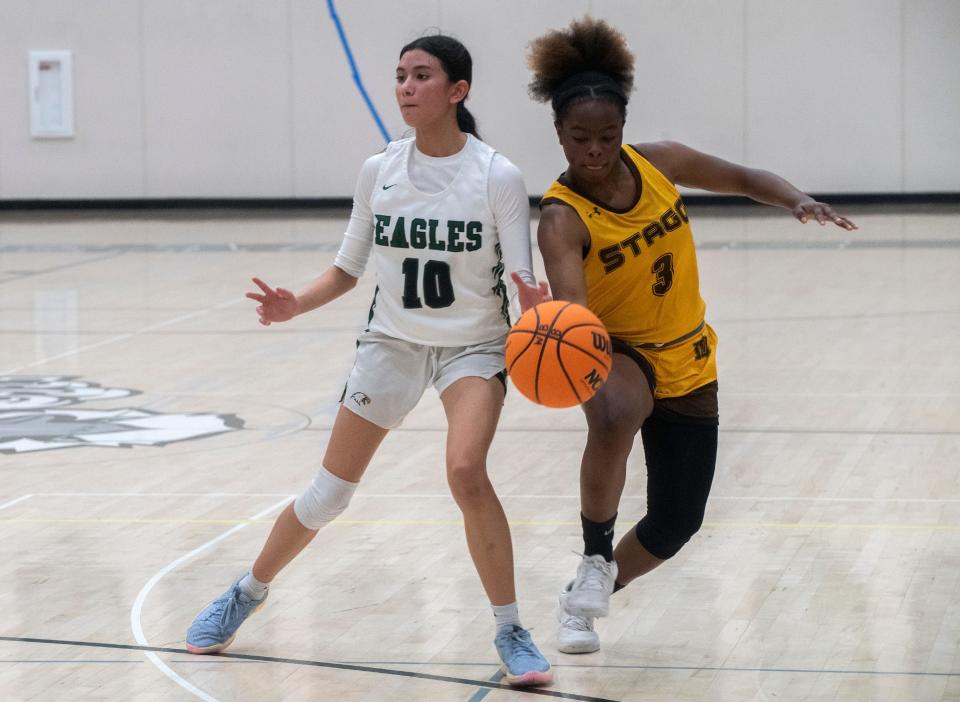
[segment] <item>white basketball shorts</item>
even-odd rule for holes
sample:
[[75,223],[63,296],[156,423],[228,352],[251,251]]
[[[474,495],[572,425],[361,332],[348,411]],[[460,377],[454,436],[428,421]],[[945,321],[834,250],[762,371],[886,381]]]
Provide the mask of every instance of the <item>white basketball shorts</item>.
[[359,338],[355,364],[348,378],[341,404],[356,414],[385,429],[395,429],[417,404],[428,386],[433,386],[439,394],[456,381],[465,377],[491,378],[505,370],[504,350],[505,336],[488,342],[462,347],[441,347],[418,345],[377,332],[364,332]]

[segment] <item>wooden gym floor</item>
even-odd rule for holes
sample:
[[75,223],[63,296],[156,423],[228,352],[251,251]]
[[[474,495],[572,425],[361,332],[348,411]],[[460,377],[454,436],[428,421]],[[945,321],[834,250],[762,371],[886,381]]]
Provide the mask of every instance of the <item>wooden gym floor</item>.
[[[241,629],[228,657],[194,657],[183,653],[185,631],[195,613],[251,564],[279,508],[309,481],[319,461],[372,292],[372,271],[349,296],[290,324],[261,328],[245,293],[250,275],[297,289],[332,262],[345,221],[339,213],[2,214],[0,226],[0,506],[0,700],[283,700],[500,702],[544,696],[501,688],[492,644],[493,618],[467,555],[459,517],[443,479],[443,414],[433,391],[385,443],[350,507],[276,582],[267,606]],[[576,478],[585,425],[578,410],[544,410],[510,392],[489,466],[512,525],[522,619],[555,667],[556,683],[543,694],[563,699],[643,701],[956,701],[960,699],[960,215],[956,207],[850,209],[860,232],[800,225],[774,210],[691,210],[709,319],[720,335],[721,432],[717,474],[704,528],[676,558],[614,597],[611,616],[599,623],[602,651],[577,657],[557,653],[554,613],[557,592],[575,571],[580,540]],[[644,513],[644,463],[639,445],[632,462],[617,532],[627,529]]]

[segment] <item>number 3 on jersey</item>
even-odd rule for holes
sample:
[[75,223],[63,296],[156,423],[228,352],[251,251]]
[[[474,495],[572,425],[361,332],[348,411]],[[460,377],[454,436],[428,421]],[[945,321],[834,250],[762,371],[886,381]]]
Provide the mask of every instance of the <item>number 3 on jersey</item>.
[[409,309],[422,308],[424,301],[428,307],[436,309],[449,307],[455,300],[449,264],[443,261],[429,260],[423,263],[423,302],[418,294],[420,271],[420,259],[410,257],[405,259],[402,264],[402,271],[404,278],[404,289],[402,299],[404,308]]
[[672,253],[668,253],[657,258],[652,267],[651,272],[656,276],[656,280],[652,287],[653,294],[657,296],[663,296],[672,287],[674,270]]

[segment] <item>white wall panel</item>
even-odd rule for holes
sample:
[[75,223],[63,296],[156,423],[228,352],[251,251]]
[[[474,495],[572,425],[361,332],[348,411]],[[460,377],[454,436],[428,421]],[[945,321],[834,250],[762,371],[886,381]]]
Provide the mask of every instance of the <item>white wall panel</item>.
[[474,84],[468,104],[478,120],[481,136],[515,163],[523,172],[529,193],[541,194],[567,165],[558,143],[549,106],[533,101],[526,90],[532,76],[526,66],[527,44],[549,29],[564,27],[572,18],[584,15],[588,4],[583,0],[538,0],[518,3],[507,0],[490,0],[481,4],[444,0],[443,5],[443,21],[469,49],[474,59]]
[[288,2],[264,2],[255,0],[142,0],[143,11],[147,162],[147,197],[266,197],[289,196],[292,190],[292,144],[290,90],[290,55]]
[[[295,195],[299,197],[352,197],[356,178],[365,159],[383,148],[385,142],[351,76],[351,69],[325,2],[314,0],[293,0],[292,10],[295,160]],[[365,88],[376,110],[394,139],[406,130],[397,108],[394,90],[395,72],[400,48],[439,20],[437,0],[406,0],[400,3],[339,2],[336,7]]]
[[[0,197],[7,199],[35,199],[118,197],[137,197],[143,195],[142,122],[139,76],[140,68],[139,5],[128,0],[89,0],[65,3],[54,0],[0,0],[0,185]],[[31,49],[65,49],[73,51],[74,107],[75,137],[67,139],[32,139],[30,135],[27,56]]]
[[909,191],[960,191],[960,0],[904,0],[904,45],[905,189]]
[[657,0],[644,0],[626,3],[615,0],[597,0],[594,4],[596,15],[606,18],[624,33],[636,59],[635,91],[631,98],[625,139],[632,142],[676,140],[703,151],[737,161],[744,160],[744,0],[680,0],[668,3]]
[[[630,141],[677,139],[707,152],[780,172],[806,190],[840,192],[960,191],[960,28],[959,0],[601,0],[491,0],[482,3],[451,0],[337,0],[336,5],[370,97],[394,137],[406,132],[394,99],[394,71],[400,46],[434,26],[461,38],[475,55],[475,84],[469,105],[480,121],[481,134],[522,168],[531,194],[541,191],[565,166],[552,129],[550,109],[527,98],[526,44],[549,28],[560,28],[589,11],[623,30],[637,58],[637,89],[632,97],[626,135]],[[383,139],[355,86],[325,0],[0,0],[0,198],[247,197],[350,197],[363,159],[383,146]],[[74,53],[76,138],[38,141],[29,137],[26,57],[29,49],[68,49]]]
[[747,27],[747,159],[750,164],[779,172],[803,189],[835,192],[900,191],[903,185],[901,149],[902,127],[899,90],[901,69],[899,52],[901,33],[899,0],[810,0],[800,3],[789,0],[748,0]]

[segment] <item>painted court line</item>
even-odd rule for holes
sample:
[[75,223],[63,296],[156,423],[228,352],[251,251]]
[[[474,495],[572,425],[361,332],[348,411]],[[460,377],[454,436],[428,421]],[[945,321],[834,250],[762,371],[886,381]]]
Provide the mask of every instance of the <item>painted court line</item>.
[[[589,702],[619,702],[616,700],[540,688],[516,688],[489,680],[476,680],[409,671],[375,667],[367,665],[287,658],[247,654],[227,653],[217,653],[208,658],[225,658],[245,661],[275,663],[353,671],[453,683],[468,686],[510,691],[516,693]],[[0,641],[61,645],[143,651],[149,656],[156,657],[156,653],[186,654],[186,649],[110,643],[0,636]],[[188,689],[194,694],[209,702],[219,702],[215,698],[187,683]]]
[[0,505],[0,510],[2,510],[15,505],[33,497],[32,493],[25,495]]
[[[459,683],[496,689],[510,689],[511,691],[592,702],[617,702],[612,700],[544,689],[527,689],[509,688],[491,681],[475,680],[375,667],[385,665],[424,666],[487,666],[491,664],[399,661],[381,661],[360,663],[332,662],[224,652],[202,658],[209,661],[223,662],[227,659],[252,662],[277,663],[378,673]],[[576,664],[556,664],[556,668],[592,670],[614,669],[658,671],[709,671],[713,672],[786,673],[871,676],[895,676],[960,678],[960,671],[948,671],[874,670],[862,669],[723,666],[656,665],[637,664],[631,665],[604,664],[598,665]],[[0,636],[0,642],[47,644],[189,655],[185,649],[99,642],[22,637]],[[64,661],[77,664],[82,661]]]
[[135,331],[114,336],[96,343],[78,347],[60,354],[44,358],[34,362],[0,372],[0,375],[14,375],[24,370],[100,348],[118,342],[127,340],[144,333],[169,326],[214,312],[239,303],[243,298],[226,301],[216,305],[144,327]]
[[[155,585],[167,574],[205,550],[219,543],[247,526],[248,522],[236,526],[175,560],[156,573],[141,590],[137,596],[131,610],[131,626],[136,642],[144,647],[148,659],[163,673],[184,689],[207,702],[217,702],[219,701],[180,676],[166,665],[150,647],[142,629],[141,616],[144,603],[148,595]],[[259,512],[252,517],[251,521],[261,518],[275,511],[288,503],[290,498],[286,496],[283,500]]]
[[[120,334],[98,342],[75,348],[69,351],[6,370],[0,371],[0,375],[13,375],[22,371],[93,350],[144,334],[218,311],[247,301],[245,297],[238,295],[238,296],[212,306],[197,310],[163,321],[146,326],[132,332]],[[294,281],[290,285],[295,287],[303,283],[305,279],[298,281]]]

